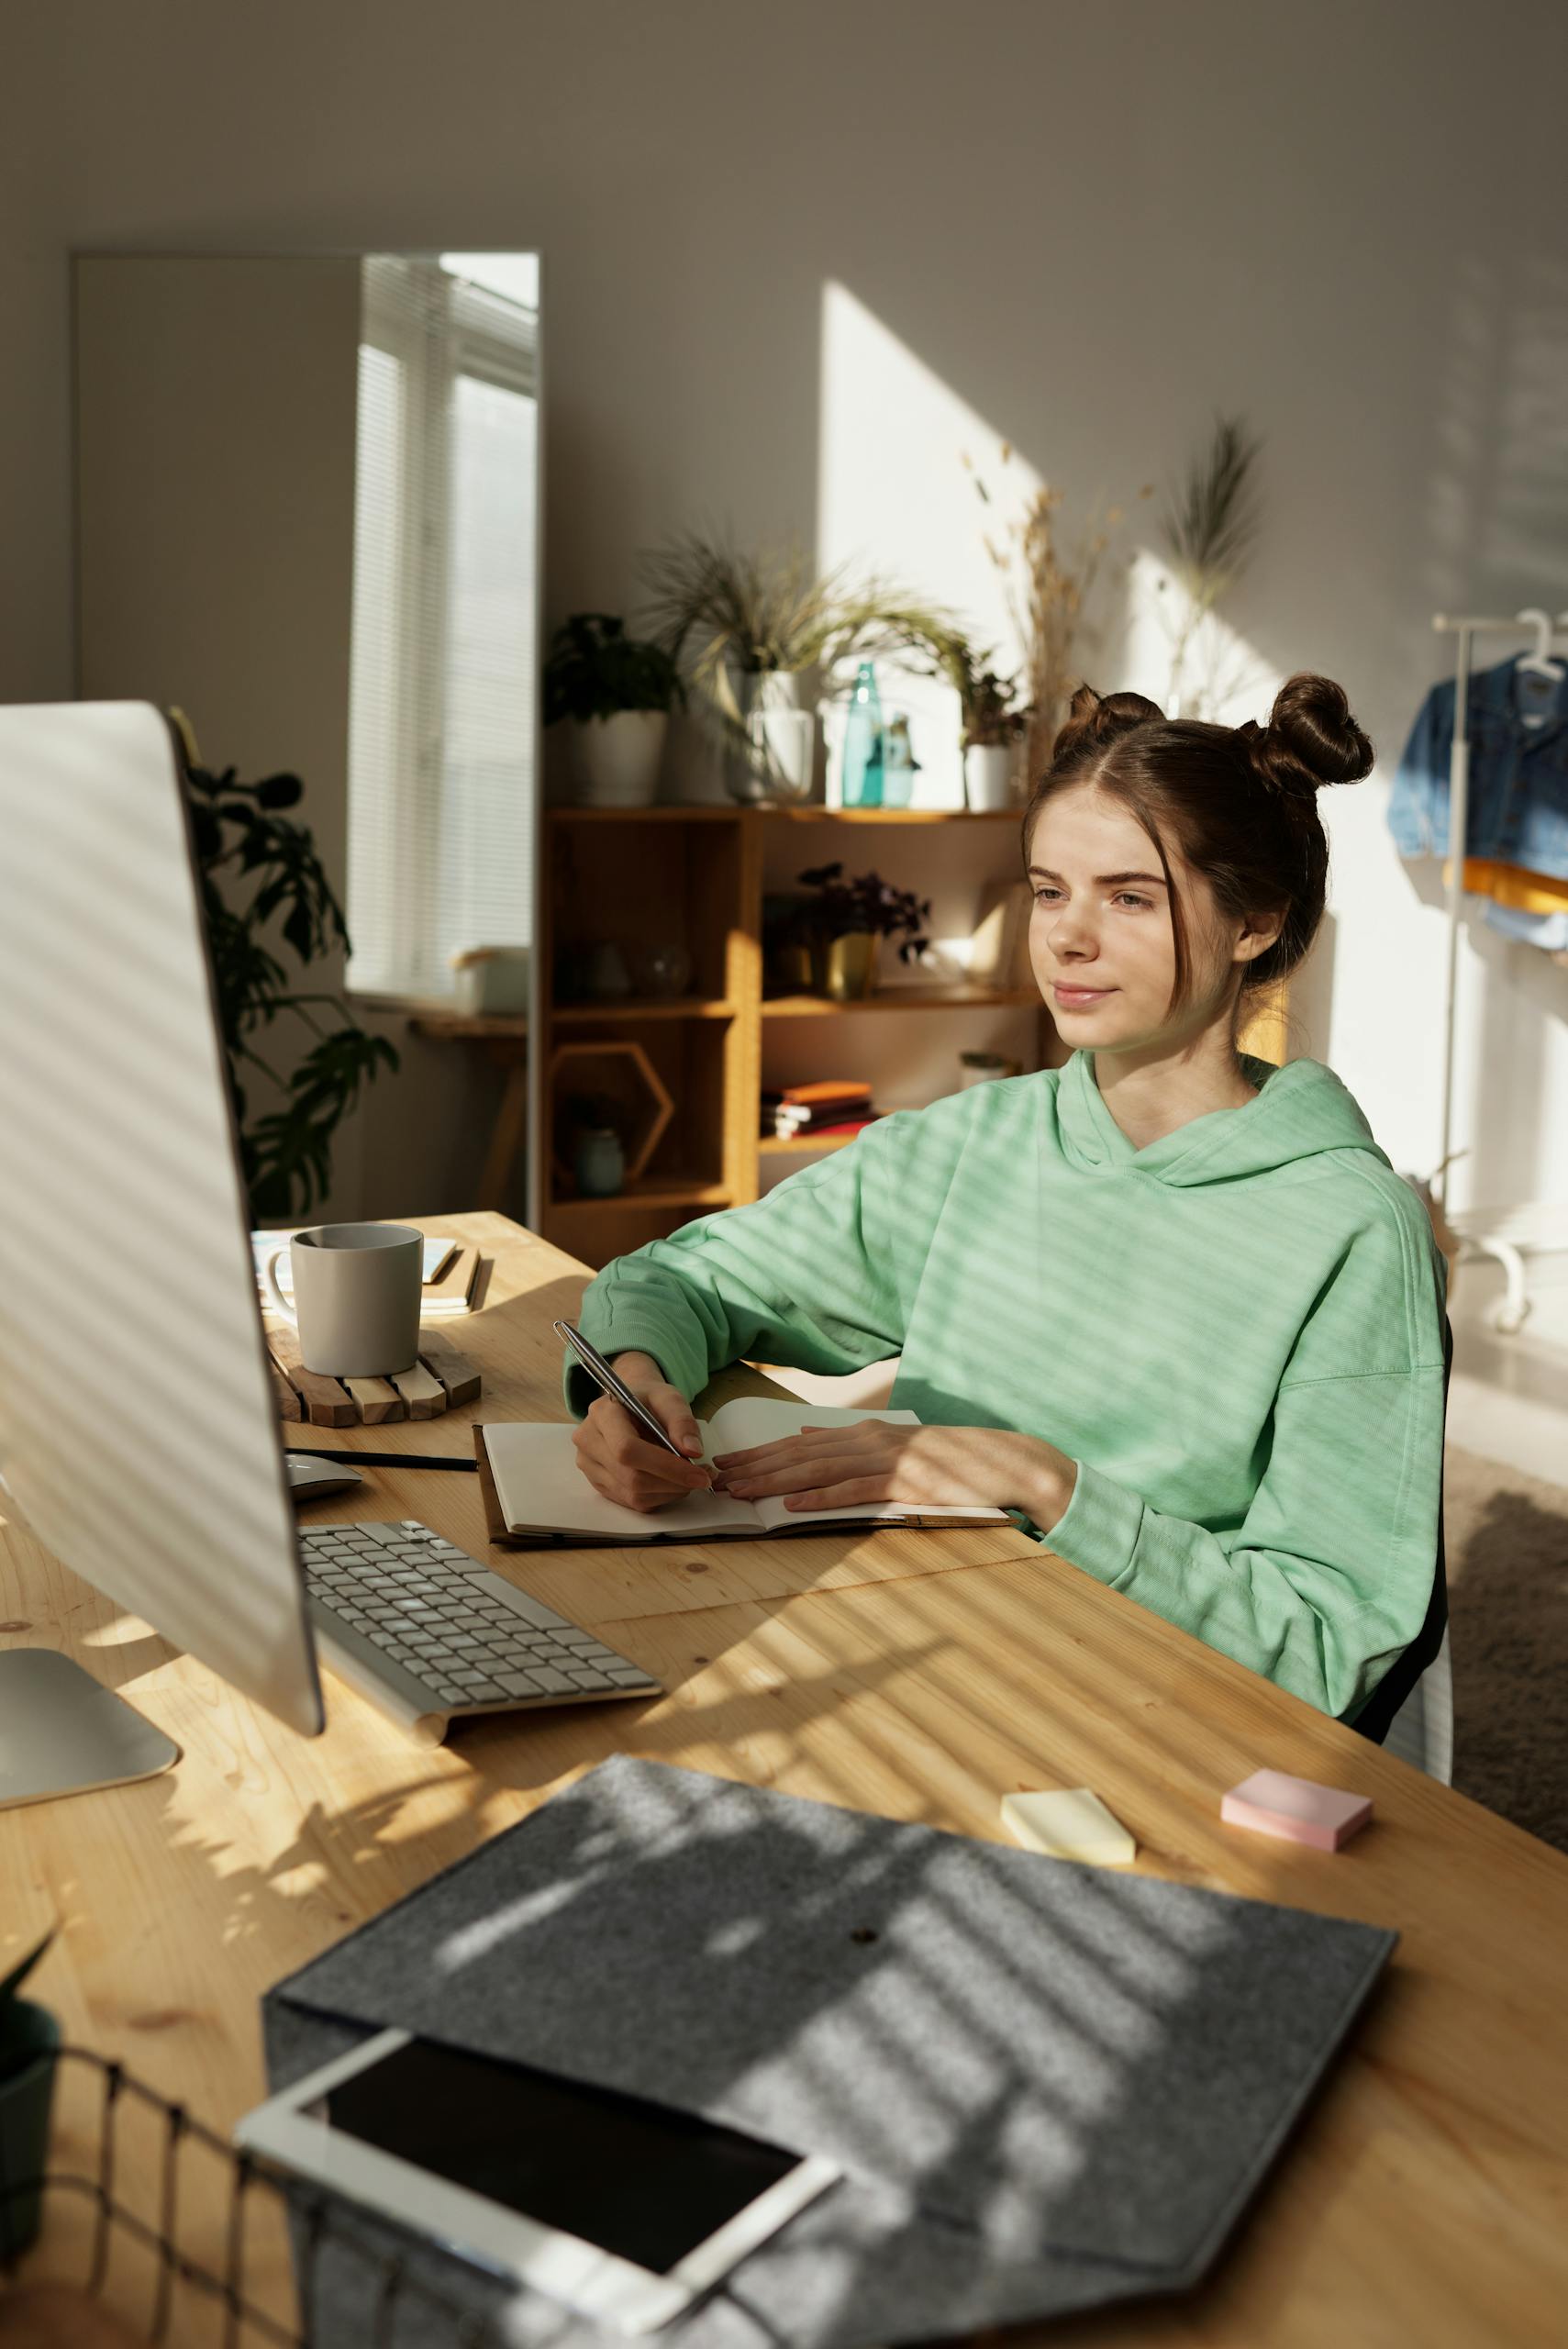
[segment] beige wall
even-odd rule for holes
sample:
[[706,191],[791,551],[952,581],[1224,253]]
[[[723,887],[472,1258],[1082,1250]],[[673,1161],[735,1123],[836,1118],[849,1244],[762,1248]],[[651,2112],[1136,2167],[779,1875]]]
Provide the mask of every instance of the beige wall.
[[[259,11],[79,4],[11,18],[0,113],[8,204],[0,230],[0,502],[7,558],[0,593],[0,696],[39,698],[69,690],[71,630],[66,257],[72,247],[261,251],[497,246],[542,251],[547,362],[546,618],[629,596],[636,552],[673,524],[728,518],[743,535],[816,528],[821,479],[825,289],[839,284],[975,417],[1079,496],[1171,475],[1220,407],[1242,409],[1267,440],[1265,548],[1234,616],[1264,666],[1339,674],[1385,757],[1381,781],[1333,797],[1335,952],[1310,996],[1307,1049],[1334,1061],[1399,1164],[1436,1158],[1442,924],[1386,840],[1386,774],[1439,656],[1428,622],[1440,606],[1567,607],[1563,377],[1568,373],[1568,247],[1560,180],[1568,36],[1556,6],[1506,6],[1484,19],[1458,0],[1317,0],[1316,6],[1168,0],[804,0],[785,19],[707,0],[521,6],[517,0],[384,0],[373,10],[285,0]],[[1487,1094],[1471,1168],[1477,1196],[1531,1188],[1568,1154],[1568,978],[1533,950],[1486,937],[1465,958],[1461,1107]]]
[[[340,902],[344,900],[360,267],[353,257],[227,259],[87,256],[75,263],[77,677],[86,698],[145,698],[185,710],[209,768],[237,767],[242,781],[289,769],[306,785],[300,807]],[[381,1077],[337,1138],[332,1194],[319,1212],[394,1214],[472,1199],[479,1141],[492,1112],[495,1081],[466,1054],[423,1044],[399,1019],[366,1014],[405,1057],[397,1077]],[[312,1041],[304,1022],[288,1014],[255,1040],[258,1051],[282,1072]],[[301,969],[284,941],[273,948],[302,993],[341,988],[341,956]],[[252,1113],[277,1098],[259,1070],[243,1073]]]
[[312,822],[330,871],[343,868],[360,272],[354,261],[90,258],[76,264],[79,688],[86,698],[145,697],[184,708],[209,766],[238,765],[242,777],[292,768],[309,783]]

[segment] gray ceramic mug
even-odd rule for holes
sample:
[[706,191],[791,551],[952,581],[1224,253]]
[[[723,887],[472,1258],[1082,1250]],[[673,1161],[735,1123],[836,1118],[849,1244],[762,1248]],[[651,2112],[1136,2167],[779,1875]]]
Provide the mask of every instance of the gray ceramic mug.
[[412,1227],[364,1222],[326,1225],[297,1232],[288,1244],[294,1288],[293,1302],[283,1295],[275,1270],[284,1250],[281,1247],[267,1259],[265,1276],[273,1307],[297,1326],[304,1367],[318,1374],[341,1377],[384,1375],[412,1368],[417,1358],[424,1236]]

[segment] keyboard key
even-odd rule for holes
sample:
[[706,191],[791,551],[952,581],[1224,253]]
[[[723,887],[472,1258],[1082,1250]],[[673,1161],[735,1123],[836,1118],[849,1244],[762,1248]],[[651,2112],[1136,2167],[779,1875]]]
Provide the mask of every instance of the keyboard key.
[[530,1665],[530,1669],[539,1687],[549,1693],[574,1693],[574,1686],[566,1675],[547,1664]]

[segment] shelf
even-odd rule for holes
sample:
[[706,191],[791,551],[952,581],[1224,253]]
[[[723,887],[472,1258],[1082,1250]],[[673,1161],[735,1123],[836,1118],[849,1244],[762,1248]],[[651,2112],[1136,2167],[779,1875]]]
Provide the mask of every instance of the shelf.
[[731,1203],[731,1188],[723,1183],[676,1173],[628,1182],[619,1192],[603,1198],[564,1194],[550,1200],[550,1209],[611,1212],[629,1207],[651,1209],[684,1207],[719,1207]]
[[640,823],[665,823],[685,821],[733,822],[751,810],[738,804],[728,806],[714,804],[669,805],[663,804],[629,807],[556,807],[544,810],[547,822],[566,824]]
[[1022,823],[1024,805],[999,810],[984,809],[843,808],[815,803],[781,806],[740,805],[726,806],[700,803],[620,808],[559,807],[545,810],[546,821],[570,824],[706,822],[733,822],[741,818],[799,823],[828,823],[925,825],[953,822]]
[[738,1006],[728,998],[688,997],[659,998],[622,997],[589,1003],[561,1004],[553,1007],[552,1018],[560,1024],[630,1020],[715,1019],[734,1018]]
[[851,1013],[918,1010],[942,1012],[991,1008],[1045,1008],[1037,989],[997,989],[964,986],[929,988],[893,986],[880,989],[866,997],[842,1002],[811,994],[792,994],[762,1000],[762,1017],[812,1017]]
[[920,825],[949,822],[1022,822],[1025,809],[1021,802],[1018,807],[997,810],[837,807],[816,804],[796,805],[758,811],[795,822],[829,822]]

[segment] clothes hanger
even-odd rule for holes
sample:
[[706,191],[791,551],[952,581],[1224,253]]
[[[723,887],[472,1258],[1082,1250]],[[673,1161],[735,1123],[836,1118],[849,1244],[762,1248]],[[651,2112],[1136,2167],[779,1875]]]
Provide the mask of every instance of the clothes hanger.
[[1537,631],[1535,646],[1518,657],[1515,664],[1517,671],[1558,683],[1568,674],[1562,662],[1555,661],[1550,656],[1553,625],[1551,616],[1542,607],[1527,607],[1515,615],[1520,625],[1533,625]]

